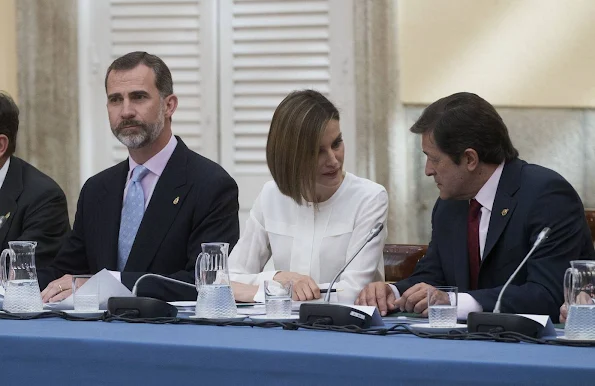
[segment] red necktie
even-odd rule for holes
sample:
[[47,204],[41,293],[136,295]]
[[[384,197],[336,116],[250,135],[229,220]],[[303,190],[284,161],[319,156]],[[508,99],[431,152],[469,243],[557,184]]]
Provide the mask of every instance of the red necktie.
[[481,215],[481,204],[474,199],[470,200],[468,216],[467,242],[469,261],[470,283],[470,288],[473,290],[478,288],[478,281],[480,262],[479,226]]

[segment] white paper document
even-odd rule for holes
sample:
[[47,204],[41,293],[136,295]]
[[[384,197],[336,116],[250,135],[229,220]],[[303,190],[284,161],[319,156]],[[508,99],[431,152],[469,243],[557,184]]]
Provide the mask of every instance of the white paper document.
[[[107,310],[107,302],[110,297],[131,297],[133,296],[130,290],[119,281],[107,270],[103,268],[103,270],[94,275],[84,284],[77,290],[82,294],[85,294],[89,288],[94,288],[94,282],[99,280],[99,296],[100,310]],[[44,308],[55,310],[72,310],[74,307],[72,294],[61,302],[46,304]]]
[[348,306],[363,312],[372,317],[371,326],[384,326],[384,322],[376,306],[364,306],[354,305],[350,305]]
[[518,315],[535,321],[545,327],[544,328],[540,337],[556,336],[556,331],[554,326],[549,316],[547,315],[524,314],[516,314]]

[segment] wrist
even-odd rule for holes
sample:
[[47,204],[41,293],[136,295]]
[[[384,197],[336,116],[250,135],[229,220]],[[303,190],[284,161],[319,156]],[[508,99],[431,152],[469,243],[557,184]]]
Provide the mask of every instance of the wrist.
[[273,280],[278,282],[282,284],[285,284],[286,280],[287,282],[286,276],[284,271],[279,271],[273,276]]
[[247,284],[235,282],[231,284],[235,300],[242,302],[252,302],[258,291],[259,286]]

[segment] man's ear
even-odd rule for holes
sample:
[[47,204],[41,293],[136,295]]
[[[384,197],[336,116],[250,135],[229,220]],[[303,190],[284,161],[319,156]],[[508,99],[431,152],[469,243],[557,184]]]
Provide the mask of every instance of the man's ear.
[[471,172],[475,170],[479,165],[480,160],[478,155],[476,151],[471,148],[469,148],[464,151],[462,159],[462,162],[464,162],[467,169]]
[[167,118],[171,118],[173,114],[176,110],[178,105],[178,99],[176,95],[172,94],[168,96],[164,99],[165,105],[165,111],[164,116],[167,120]]
[[8,154],[9,140],[7,136],[3,134],[0,134],[0,158],[2,158],[6,156]]

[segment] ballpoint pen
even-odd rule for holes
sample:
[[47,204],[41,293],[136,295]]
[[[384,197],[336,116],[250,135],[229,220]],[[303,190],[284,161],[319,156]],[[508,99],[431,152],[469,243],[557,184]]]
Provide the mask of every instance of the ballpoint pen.
[[[332,293],[336,293],[334,292],[342,291],[342,289],[336,289],[334,288],[329,291]],[[325,293],[329,292],[328,288],[324,288],[326,289],[322,289],[321,288],[320,293]]]

